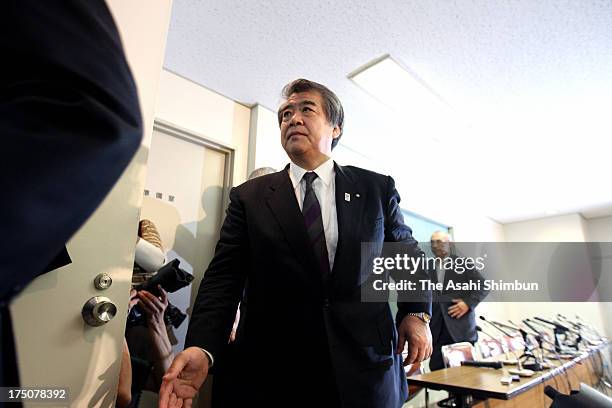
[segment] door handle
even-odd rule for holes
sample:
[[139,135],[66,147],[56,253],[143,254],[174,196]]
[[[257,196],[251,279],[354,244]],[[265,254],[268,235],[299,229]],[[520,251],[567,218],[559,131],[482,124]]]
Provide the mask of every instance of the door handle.
[[97,296],[89,299],[82,308],[82,315],[83,319],[88,325],[96,327],[107,323],[114,318],[117,312],[117,307],[109,298],[101,296]]

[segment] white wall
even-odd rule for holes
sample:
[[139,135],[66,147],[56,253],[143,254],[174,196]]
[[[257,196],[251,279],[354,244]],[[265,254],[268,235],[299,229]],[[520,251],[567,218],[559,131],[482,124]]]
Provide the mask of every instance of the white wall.
[[612,217],[601,217],[603,218],[586,219],[585,222],[587,234],[588,241],[593,242],[612,242]]
[[250,108],[235,102],[208,89],[167,70],[163,70],[161,77],[155,115],[156,119],[160,119],[197,134],[209,140],[214,141],[234,150],[234,170],[233,185],[237,185],[243,182],[247,176],[247,165],[249,141]]
[[[602,232],[605,227],[606,223],[589,223],[579,214],[571,214],[528,221],[504,224],[505,239],[509,242],[587,242],[591,229],[598,234]],[[555,317],[559,313],[569,316],[579,315],[585,320],[591,323],[601,331],[609,331],[610,314],[605,303],[587,302],[556,302],[518,303],[507,303],[505,313],[498,316],[518,320],[535,315],[543,317]]]
[[510,242],[585,242],[586,236],[583,217],[579,214],[564,215],[520,222],[505,224],[504,228],[506,240]]
[[[585,222],[587,237],[587,241],[594,242],[612,242],[612,217],[600,217],[602,218],[587,219]],[[605,328],[608,335],[612,335],[612,302],[600,302],[600,307],[604,321]],[[610,288],[609,279],[608,284],[603,286],[602,291],[612,292],[612,288]],[[605,265],[609,266],[609,262]]]
[[255,105],[251,110],[251,115],[249,161],[249,173],[256,168],[267,167],[271,167],[280,170],[289,162],[288,158],[280,143],[280,133],[276,113],[260,105]]

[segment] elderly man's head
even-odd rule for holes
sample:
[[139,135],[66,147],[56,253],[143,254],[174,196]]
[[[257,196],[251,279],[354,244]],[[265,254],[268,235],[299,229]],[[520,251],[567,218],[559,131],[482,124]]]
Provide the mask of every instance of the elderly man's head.
[[341,136],[344,122],[344,111],[339,99],[333,92],[323,85],[304,79],[298,79],[286,85],[283,89],[282,95],[284,100],[278,111],[278,120],[281,132],[281,144],[290,157],[308,154],[319,154],[329,155],[331,151],[337,144]]
[[273,168],[269,167],[261,167],[256,169],[255,169],[249,174],[248,179],[249,180],[262,176],[270,174],[277,172],[277,170]]
[[435,231],[432,235],[430,240],[432,251],[435,256],[443,258],[448,256],[450,253],[450,237],[448,233],[443,231]]

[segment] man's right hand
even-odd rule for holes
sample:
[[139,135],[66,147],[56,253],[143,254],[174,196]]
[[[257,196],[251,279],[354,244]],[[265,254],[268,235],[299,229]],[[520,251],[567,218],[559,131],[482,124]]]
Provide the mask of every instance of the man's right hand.
[[159,394],[159,408],[191,408],[193,400],[207,376],[210,362],[207,355],[201,348],[195,347],[189,347],[177,355],[165,375],[163,376]]

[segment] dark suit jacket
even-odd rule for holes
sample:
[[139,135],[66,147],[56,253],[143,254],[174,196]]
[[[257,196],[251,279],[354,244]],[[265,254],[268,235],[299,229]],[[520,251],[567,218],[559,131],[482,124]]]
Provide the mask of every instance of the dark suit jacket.
[[[187,334],[186,345],[202,347],[216,356],[222,355],[229,335],[237,305],[245,293],[235,347],[240,365],[233,374],[234,396],[241,403],[258,401],[271,406],[313,403],[323,407],[325,399],[319,395],[318,380],[328,375],[333,378],[345,407],[400,407],[407,396],[406,380],[400,358],[394,354],[397,335],[388,302],[366,303],[360,299],[360,242],[405,242],[414,254],[421,252],[408,227],[404,225],[398,204],[400,199],[392,178],[354,167],[336,166],[336,201],[339,236],[333,269],[330,276],[322,276],[306,231],[303,218],[287,170],[251,180],[231,190],[230,202],[215,253],[199,289]],[[399,304],[401,317],[409,311],[430,313],[430,302]],[[351,201],[345,201],[345,193],[351,193]]]
[[[478,340],[478,336],[476,328],[476,320],[475,309],[478,304],[485,299],[489,291],[484,289],[483,285],[484,279],[481,273],[476,268],[467,268],[464,273],[460,274],[450,271],[446,271],[444,278],[444,288],[446,288],[450,279],[457,283],[466,283],[470,281],[479,281],[481,284],[481,289],[472,291],[460,291],[454,292],[445,290],[440,293],[433,293],[433,312],[431,324],[432,333],[436,333],[438,325],[444,324],[447,330],[455,342],[469,342],[473,343]],[[457,320],[448,314],[448,308],[453,305],[452,299],[461,298],[470,307],[467,313]],[[429,270],[430,278],[434,278],[435,270]],[[451,255],[452,258],[457,258],[457,255]]]
[[5,303],[48,266],[64,249],[64,245],[92,213],[109,191],[130,161],[139,145],[142,134],[142,125],[136,89],[113,18],[103,0],[9,0],[3,3],[0,15],[0,54],[2,58],[2,74],[0,78],[0,133],[2,137],[0,168],[3,196],[0,206],[3,251],[0,255],[0,304]]

